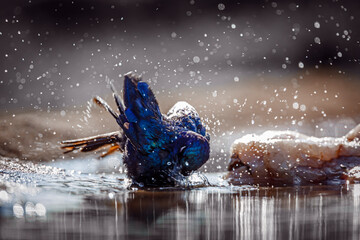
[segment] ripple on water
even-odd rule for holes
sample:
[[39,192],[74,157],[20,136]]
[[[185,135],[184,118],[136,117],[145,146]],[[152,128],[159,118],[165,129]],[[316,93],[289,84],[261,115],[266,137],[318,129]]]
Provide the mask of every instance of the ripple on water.
[[[2,215],[12,215],[19,217],[39,212],[38,216],[41,215],[41,208],[43,205],[46,211],[50,212],[62,210],[66,207],[77,208],[86,197],[98,198],[116,196],[116,194],[136,191],[136,188],[130,188],[130,183],[125,174],[115,173],[98,173],[94,172],[86,173],[71,170],[71,162],[67,161],[67,166],[62,162],[48,165],[38,164],[30,162],[24,162],[16,159],[6,158],[0,158],[0,190],[0,205],[2,209]],[[213,192],[216,191],[230,192],[236,189],[242,189],[245,187],[229,187],[226,181],[222,179],[222,173],[207,174],[195,173],[189,178],[179,182],[179,186],[170,188],[147,189],[150,191],[178,191],[193,190]],[[81,170],[81,165],[85,166],[89,165],[88,159],[77,159],[75,166]],[[58,166],[65,166],[67,169],[58,168]],[[92,167],[87,169],[96,169]]]
[[132,239],[141,238],[157,239],[162,234],[168,239],[211,239],[215,236],[226,236],[230,239],[279,239],[279,235],[287,239],[322,239],[331,236],[336,239],[345,238],[358,239],[360,226],[359,216],[360,212],[360,185],[288,187],[276,188],[256,188],[249,186],[233,186],[224,181],[221,173],[194,174],[182,187],[140,190],[129,188],[129,183],[124,174],[80,173],[69,169],[64,170],[51,166],[42,166],[37,164],[20,162],[14,159],[0,159],[1,168],[0,181],[0,232],[3,239],[48,239],[57,238],[62,239],[71,238],[96,239],[100,238],[109,239],[121,238],[127,236]]

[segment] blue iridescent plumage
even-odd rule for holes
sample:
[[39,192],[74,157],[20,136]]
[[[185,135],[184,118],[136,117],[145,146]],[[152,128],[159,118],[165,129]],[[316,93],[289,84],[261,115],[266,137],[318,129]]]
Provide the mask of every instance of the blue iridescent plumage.
[[210,138],[197,112],[192,106],[185,102],[179,102],[172,107],[166,116],[161,113],[157,101],[152,91],[147,83],[132,75],[126,75],[124,81],[123,101],[118,95],[113,87],[114,97],[120,114],[115,113],[101,98],[96,97],[95,102],[108,110],[120,126],[122,131],[102,135],[91,138],[68,141],[63,141],[64,147],[70,151],[77,149],[89,151],[88,149],[93,150],[104,145],[111,144],[124,153],[123,156],[124,163],[127,168],[127,173],[134,183],[140,186],[157,186],[174,185],[177,180],[189,175],[194,171],[200,168],[209,158],[209,142]]

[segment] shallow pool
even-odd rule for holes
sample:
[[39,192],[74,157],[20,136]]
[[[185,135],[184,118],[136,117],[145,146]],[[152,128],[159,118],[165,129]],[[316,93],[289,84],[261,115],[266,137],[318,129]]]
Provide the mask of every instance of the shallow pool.
[[0,191],[0,239],[7,239],[211,239],[360,239],[360,185],[288,187],[268,188],[257,188],[249,186],[232,186],[222,179],[222,173],[205,173],[210,184],[205,184],[195,177],[190,185],[184,187],[142,190],[131,188],[124,174],[116,173],[83,173],[51,167],[40,167],[31,163],[20,164],[9,159],[2,159],[2,164],[9,166],[1,172]]

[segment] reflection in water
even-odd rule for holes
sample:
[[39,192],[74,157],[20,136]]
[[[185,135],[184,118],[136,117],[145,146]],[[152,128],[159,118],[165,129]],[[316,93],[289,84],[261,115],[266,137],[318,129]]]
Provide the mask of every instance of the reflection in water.
[[197,174],[193,176],[191,188],[170,188],[147,190],[130,189],[124,174],[83,174],[55,168],[1,159],[0,163],[3,167],[0,173],[0,239],[156,239],[329,239],[360,239],[360,184],[336,186],[317,186],[266,188],[256,188],[248,186],[232,186],[223,181],[220,173],[205,173],[210,184],[204,184]]
[[326,186],[287,188],[265,188],[257,189],[242,187],[209,187],[190,190],[136,191],[125,191],[103,195],[92,195],[85,197],[80,205],[74,207],[70,205],[59,211],[47,213],[46,217],[34,217],[26,215],[25,218],[5,217],[0,217],[1,238],[6,239],[40,238],[69,239],[112,239],[116,238],[137,239],[215,239],[359,239],[360,235],[359,209],[360,199],[360,185],[350,185],[348,186]]

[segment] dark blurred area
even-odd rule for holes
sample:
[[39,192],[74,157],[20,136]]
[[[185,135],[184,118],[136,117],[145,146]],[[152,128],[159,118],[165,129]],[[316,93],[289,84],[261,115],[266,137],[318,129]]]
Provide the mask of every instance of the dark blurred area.
[[122,89],[122,76],[131,70],[143,76],[150,84],[158,98],[162,111],[166,112],[177,100],[185,100],[194,105],[211,129],[213,154],[217,162],[227,162],[229,149],[233,140],[246,133],[263,131],[267,129],[291,129],[318,136],[341,136],[360,122],[359,67],[360,21],[357,13],[360,9],[360,1],[214,1],[210,0],[168,1],[143,0],[139,1],[86,0],[61,1],[53,0],[1,1],[0,20],[0,113],[3,117],[0,126],[0,154],[8,155],[10,148],[13,155],[31,159],[38,154],[46,148],[59,153],[58,141],[118,129],[116,123],[106,114],[89,106],[88,101],[95,95],[99,95],[112,102],[109,89],[106,83],[106,76],[113,80],[118,89]]
[[46,0],[13,1],[2,1],[0,13],[0,57],[1,61],[0,68],[0,109],[4,111],[12,109],[47,109],[71,107],[75,105],[83,105],[92,95],[108,93],[104,79],[106,75],[113,79],[118,80],[120,76],[129,71],[135,71],[151,81],[155,89],[165,91],[167,95],[176,95],[177,91],[174,86],[194,87],[198,86],[210,89],[209,85],[220,85],[227,83],[242,82],[272,75],[275,79],[280,79],[299,70],[306,69],[314,71],[332,71],[345,77],[358,73],[359,55],[359,19],[356,14],[360,9],[360,1],[206,1],[202,0],[176,1],[120,1],[80,0],[68,1]]

